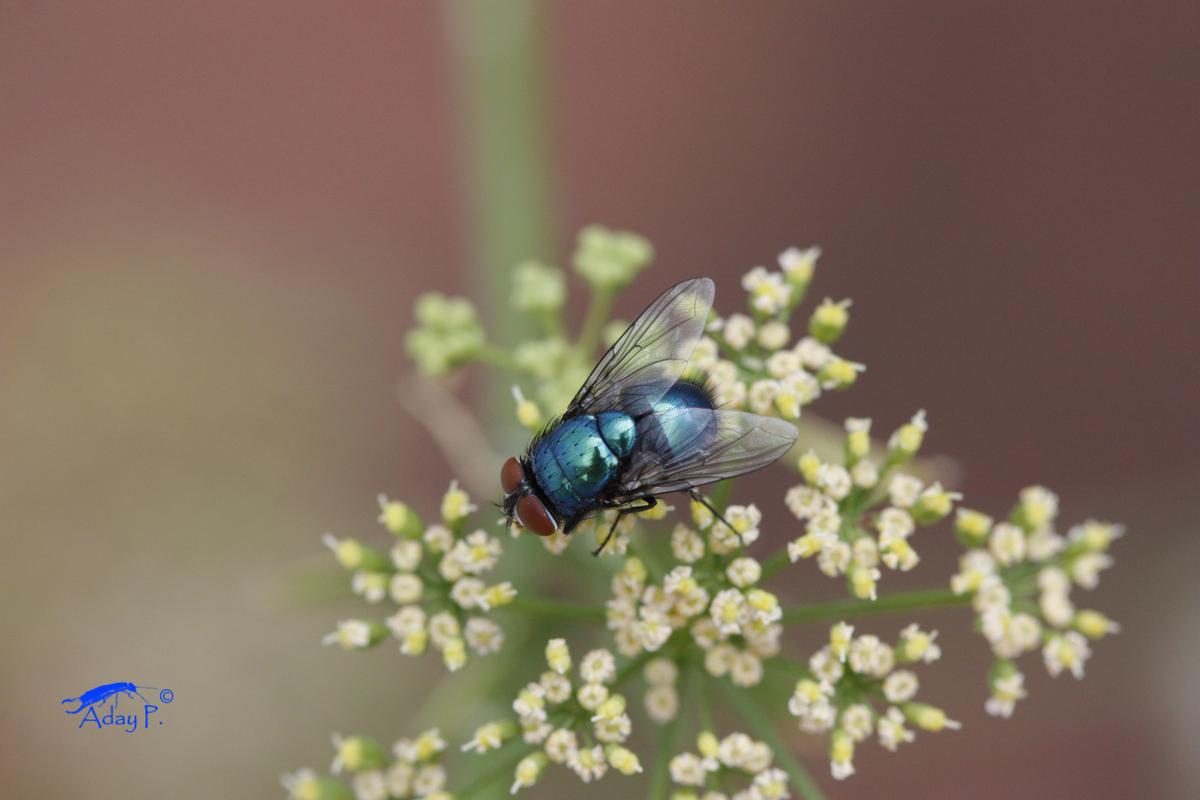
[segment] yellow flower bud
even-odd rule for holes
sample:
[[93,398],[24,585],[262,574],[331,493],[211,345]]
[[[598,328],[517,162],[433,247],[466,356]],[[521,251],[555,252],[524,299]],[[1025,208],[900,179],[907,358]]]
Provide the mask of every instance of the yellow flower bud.
[[1082,610],[1076,613],[1071,626],[1089,638],[1096,640],[1100,639],[1109,634],[1119,632],[1121,626],[1100,612],[1092,610]]
[[778,262],[787,282],[802,292],[812,280],[817,262],[821,254],[821,250],[818,246],[804,249],[792,247],[779,254]]
[[403,637],[400,649],[405,655],[419,656],[425,652],[428,642],[429,637],[428,633],[423,627],[409,632]]
[[927,731],[937,732],[947,728],[956,730],[962,726],[959,722],[948,719],[944,711],[936,707],[922,703],[906,703],[902,708],[905,715],[913,724]]
[[846,389],[853,385],[857,378],[858,373],[866,369],[862,365],[847,361],[838,357],[834,356],[819,370],[818,377],[823,388],[835,390]]
[[518,593],[510,582],[506,581],[491,586],[486,589],[481,599],[481,605],[485,610],[499,607],[510,604],[515,598]]
[[810,485],[815,485],[818,471],[821,465],[821,460],[813,450],[809,450],[798,458],[798,468],[805,481]]
[[380,510],[378,520],[387,530],[395,535],[407,538],[414,538],[419,537],[423,529],[423,524],[418,514],[407,504],[397,501],[389,500],[381,494],[378,499]]
[[859,599],[876,599],[877,581],[880,576],[879,569],[872,567],[865,567],[855,564],[849,570],[848,577],[852,593]]
[[639,583],[644,582],[648,575],[647,568],[640,558],[633,556],[627,558],[622,571],[631,579]]
[[350,538],[339,540],[330,534],[326,534],[322,539],[323,543],[332,551],[340,565],[346,569],[379,572],[392,572],[391,560],[385,553],[363,545],[358,540]]
[[831,772],[835,779],[843,779],[854,773],[853,761],[854,749],[854,740],[845,730],[839,728],[832,733],[830,741],[830,750]]
[[287,790],[290,800],[353,800],[354,796],[350,788],[340,781],[334,778],[318,776],[311,770],[302,770],[296,774],[283,776],[282,783]]
[[608,762],[614,769],[625,775],[631,775],[641,772],[642,768],[636,754],[624,747],[610,744],[606,747],[605,751]]
[[993,519],[989,516],[971,509],[959,508],[956,514],[955,525],[955,531],[960,541],[967,547],[982,547],[986,541],[993,524]]
[[847,455],[851,464],[855,463],[868,455],[870,451],[871,444],[869,431],[863,430],[855,430],[848,433],[845,447]]
[[795,562],[801,559],[809,558],[821,552],[822,546],[821,541],[816,537],[810,534],[806,534],[797,538],[788,544],[788,553],[790,561]]
[[538,429],[544,424],[545,420],[539,407],[535,402],[526,398],[518,386],[514,385],[512,391],[515,403],[515,413],[519,424],[528,429],[534,430]]
[[335,756],[335,764],[340,768],[355,772],[378,768],[387,764],[387,756],[381,744],[371,738],[363,736],[353,736],[344,738],[335,737],[335,742],[337,749]]
[[839,339],[848,324],[850,300],[843,300],[836,303],[827,298],[814,310],[809,323],[809,333],[816,339],[825,344],[830,344]]
[[595,716],[600,719],[615,719],[625,712],[626,706],[625,698],[619,694],[612,695],[597,708]]
[[660,500],[656,505],[651,508],[641,512],[638,514],[639,518],[652,521],[664,519],[670,511],[674,510],[673,507],[665,503]]
[[446,523],[453,523],[463,519],[476,510],[476,506],[470,502],[470,497],[466,492],[459,488],[457,481],[452,481],[450,487],[444,496],[441,505],[441,515]]
[[452,672],[456,671],[462,667],[466,661],[466,656],[465,643],[461,637],[451,637],[445,641],[442,647],[443,660],[448,670]]
[[717,757],[719,750],[719,741],[713,732],[705,730],[698,735],[697,742],[697,747],[701,755],[706,758],[713,758]]
[[570,670],[571,664],[571,659],[568,647],[564,639],[559,638],[550,640],[547,644],[545,650],[545,654],[547,662],[551,669],[561,675],[566,673]]
[[543,752],[539,751],[523,758],[517,765],[514,774],[514,781],[510,790],[513,795],[520,789],[529,787],[535,784],[548,764],[548,758]]
[[845,661],[852,638],[854,626],[848,624],[843,621],[838,623],[831,628],[830,635],[830,644],[833,655],[841,661]]
[[922,491],[910,510],[913,520],[920,524],[933,524],[945,518],[953,508],[953,502],[957,499],[961,499],[961,495],[957,493],[951,493],[944,490],[940,483],[935,483]]
[[413,743],[413,750],[418,761],[427,762],[445,749],[445,744],[436,728],[421,733]]
[[889,449],[894,460],[907,460],[918,452],[923,442],[923,438],[928,428],[924,410],[918,412],[911,420],[898,428],[889,439]]
[[1070,531],[1069,535],[1074,545],[1090,552],[1103,552],[1107,550],[1114,539],[1120,537],[1124,532],[1121,526],[1092,520],[1088,520]]

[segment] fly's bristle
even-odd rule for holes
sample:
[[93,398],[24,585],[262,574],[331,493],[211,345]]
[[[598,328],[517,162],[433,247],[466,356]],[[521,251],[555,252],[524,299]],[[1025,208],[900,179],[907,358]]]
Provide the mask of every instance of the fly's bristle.
[[709,406],[715,408],[716,391],[718,387],[717,383],[707,371],[695,366],[688,366],[681,375],[677,382],[686,384],[698,390],[709,401]]

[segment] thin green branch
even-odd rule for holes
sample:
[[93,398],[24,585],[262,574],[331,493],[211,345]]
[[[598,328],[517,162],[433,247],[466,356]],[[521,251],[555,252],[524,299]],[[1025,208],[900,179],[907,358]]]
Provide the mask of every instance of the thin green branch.
[[643,651],[622,667],[618,671],[612,684],[612,688],[619,687],[632,677],[649,661],[660,654],[656,652]]
[[609,318],[615,294],[612,289],[604,287],[595,287],[592,291],[591,301],[577,344],[577,350],[581,357],[589,363],[594,358],[604,326]]
[[933,588],[896,593],[871,600],[849,599],[784,608],[782,618],[784,623],[798,623],[835,621],[845,618],[874,614],[968,605],[971,601],[971,594],[957,595],[948,588]]
[[519,373],[523,371],[509,352],[489,343],[486,343],[480,346],[478,353],[479,358],[487,363],[500,369],[515,373]]
[[670,761],[677,748],[677,743],[679,728],[679,715],[667,723],[659,740],[658,746],[650,772],[649,779],[648,797],[652,800],[665,800],[669,790],[670,778],[669,765]]
[[[511,774],[515,769],[517,764],[534,749],[519,739],[510,742],[494,753],[495,763],[488,769],[473,780],[460,790],[454,792],[454,796],[460,800],[466,800],[488,788],[496,781],[506,774]],[[500,757],[507,754],[506,758]],[[512,746],[518,744],[522,746]]]
[[762,563],[762,569],[760,581],[764,581],[771,577],[790,564],[790,559],[786,549],[784,549],[774,554]]
[[824,794],[806,768],[795,758],[790,749],[781,738],[768,716],[748,692],[735,686],[724,680],[717,680],[730,702],[742,717],[754,735],[768,744],[771,748],[779,765],[789,776],[794,787],[805,800],[824,800]]
[[604,605],[591,605],[531,596],[524,594],[520,594],[507,606],[502,607],[541,617],[603,623],[606,617],[606,611]]
[[716,730],[714,716],[711,703],[711,699],[705,687],[707,676],[701,664],[696,664],[690,672],[691,692],[701,730],[715,733]]

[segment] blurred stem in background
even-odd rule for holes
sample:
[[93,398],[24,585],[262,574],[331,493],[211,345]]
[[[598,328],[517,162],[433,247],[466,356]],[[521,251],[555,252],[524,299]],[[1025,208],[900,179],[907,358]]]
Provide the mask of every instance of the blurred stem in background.
[[[467,224],[463,226],[470,243],[473,283],[485,298],[508,298],[511,270],[519,261],[533,258],[556,264],[553,171],[549,150],[550,115],[544,45],[545,13],[538,0],[508,0],[502,3],[485,0],[453,0],[445,5],[445,25],[457,83],[459,141],[467,204]],[[500,341],[515,341],[521,333],[519,318],[501,311],[508,303],[484,304],[483,311]],[[487,402],[493,409],[508,401],[508,388],[493,378],[487,392]]]

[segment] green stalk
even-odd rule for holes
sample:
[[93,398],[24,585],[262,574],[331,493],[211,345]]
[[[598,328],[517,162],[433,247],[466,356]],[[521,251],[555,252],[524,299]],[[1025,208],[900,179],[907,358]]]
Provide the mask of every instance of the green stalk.
[[677,741],[679,729],[679,718],[677,714],[676,718],[667,723],[663,730],[650,772],[648,796],[651,800],[665,800],[669,789],[669,763],[677,748]]
[[782,619],[786,623],[799,623],[833,621],[851,617],[882,613],[970,605],[971,594],[957,595],[948,588],[933,588],[896,593],[871,600],[851,599],[799,606],[784,609]]
[[790,559],[786,548],[774,554],[762,563],[762,569],[760,581],[765,581],[790,564]]
[[605,606],[589,605],[548,599],[519,594],[511,603],[503,607],[535,616],[551,618],[603,623],[606,618]]
[[707,675],[702,665],[696,664],[690,672],[691,692],[696,709],[701,731],[716,732],[714,717],[710,698],[705,688]]
[[779,765],[789,776],[794,787],[805,800],[824,800],[824,795],[806,768],[795,758],[787,744],[782,740],[768,716],[748,692],[734,686],[724,679],[716,682],[724,691],[728,699],[747,724],[754,735],[768,744],[771,748]]
[[605,287],[593,287],[589,308],[577,342],[576,350],[585,362],[591,363],[598,347],[603,328],[610,315],[615,295],[614,289]]
[[619,669],[612,684],[612,689],[618,687],[634,676],[645,664],[658,654],[650,651],[642,651],[623,667]]
[[[460,800],[466,800],[488,788],[496,781],[506,774],[511,774],[521,760],[534,749],[518,739],[511,741],[495,752],[496,763],[465,786],[460,790],[454,792],[454,796]],[[524,746],[509,748],[509,744],[519,743]],[[499,757],[507,754],[506,758]]]
[[[467,202],[465,232],[471,249],[472,277],[478,297],[508,298],[511,269],[524,258],[555,263],[553,180],[549,125],[551,119],[544,40],[544,6],[535,0],[510,0],[500,3],[483,0],[456,0],[446,5],[446,32],[456,79],[457,135]],[[490,330],[499,341],[512,341],[520,335],[520,316],[506,312],[507,302],[484,304]],[[497,378],[490,389],[490,406],[502,407],[508,391]]]

